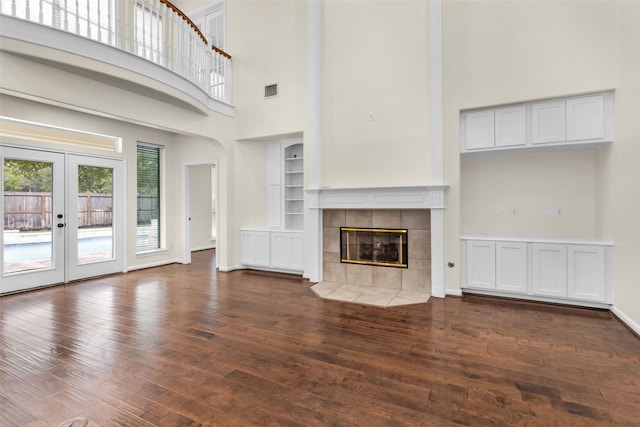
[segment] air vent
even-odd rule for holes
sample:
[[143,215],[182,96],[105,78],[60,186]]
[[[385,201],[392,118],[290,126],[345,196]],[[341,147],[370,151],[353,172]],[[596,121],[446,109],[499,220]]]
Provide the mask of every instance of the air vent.
[[277,84],[266,85],[264,91],[265,95],[265,99],[266,98],[276,97],[278,94],[278,84],[276,83]]

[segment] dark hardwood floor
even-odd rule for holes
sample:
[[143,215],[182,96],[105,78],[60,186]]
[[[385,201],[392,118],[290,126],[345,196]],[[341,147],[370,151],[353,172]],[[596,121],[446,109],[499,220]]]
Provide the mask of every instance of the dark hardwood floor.
[[317,299],[309,289],[310,283],[295,276],[246,271],[215,274],[212,251],[194,252],[192,265],[171,265],[0,298],[0,426],[55,426],[79,414],[90,418],[90,426],[193,426],[197,425],[322,426],[518,426],[640,426],[640,340],[607,312],[475,297],[434,299],[428,304],[384,309]]

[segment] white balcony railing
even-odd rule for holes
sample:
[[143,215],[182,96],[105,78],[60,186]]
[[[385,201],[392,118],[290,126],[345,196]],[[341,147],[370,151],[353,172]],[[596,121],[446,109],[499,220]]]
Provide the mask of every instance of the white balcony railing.
[[232,101],[231,55],[207,43],[206,39],[194,23],[172,3],[166,0],[0,0],[0,13],[14,17],[30,21],[84,37],[127,51],[171,70],[187,79],[198,86],[212,98],[230,105]]

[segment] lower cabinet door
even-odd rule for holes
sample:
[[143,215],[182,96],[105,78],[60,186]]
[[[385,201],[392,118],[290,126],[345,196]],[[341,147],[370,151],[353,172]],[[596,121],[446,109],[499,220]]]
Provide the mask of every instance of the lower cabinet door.
[[269,244],[269,232],[242,230],[240,231],[241,241],[241,264],[251,266],[268,267],[270,263]]
[[288,233],[277,233],[273,232],[271,236],[271,268],[288,269],[289,265],[290,251],[290,241]]
[[466,283],[468,287],[486,289],[495,289],[496,285],[496,265],[495,242],[489,241],[479,241],[467,240],[467,255],[466,259],[467,267],[467,278]]
[[568,296],[572,298],[584,300],[605,302],[605,297],[606,275],[605,268],[605,249],[601,247],[573,245],[568,247]]
[[271,232],[271,268],[275,269],[295,271],[303,271],[303,233],[281,232]]
[[527,244],[518,242],[496,242],[496,289],[504,291],[523,293],[527,293]]
[[290,235],[290,247],[291,251],[290,260],[290,269],[298,271],[304,271],[304,239],[302,233],[296,233]]
[[567,297],[567,249],[566,245],[549,244],[534,243],[532,246],[532,257],[533,261],[532,272],[532,293],[536,295],[556,297]]

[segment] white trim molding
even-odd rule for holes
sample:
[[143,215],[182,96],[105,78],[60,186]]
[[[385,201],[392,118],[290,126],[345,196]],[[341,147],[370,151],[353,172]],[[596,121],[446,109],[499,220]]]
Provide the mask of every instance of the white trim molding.
[[640,336],[640,325],[632,320],[632,319],[615,306],[611,306],[610,311],[622,322],[629,328],[637,335]]
[[309,208],[330,209],[444,209],[444,193],[449,186],[443,185],[426,185],[424,186],[384,187],[350,188],[324,188],[316,191],[317,197],[313,200],[309,200]]
[[430,0],[429,5],[429,28],[431,99],[431,131],[432,183],[437,184],[442,184],[444,178],[443,139],[443,61],[442,14],[442,0]]

